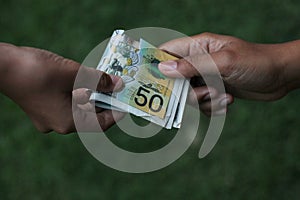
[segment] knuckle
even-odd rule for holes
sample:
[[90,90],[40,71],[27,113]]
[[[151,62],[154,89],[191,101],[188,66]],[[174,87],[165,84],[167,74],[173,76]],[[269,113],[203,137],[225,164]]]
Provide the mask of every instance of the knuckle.
[[74,132],[74,128],[75,129],[73,124],[74,124],[72,119],[72,123],[71,120],[67,120],[67,123],[66,121],[63,123],[61,123],[54,128],[54,131],[60,134],[64,134],[62,135],[68,134]]
[[214,34],[210,32],[204,32],[199,35],[204,38],[209,38],[213,36],[214,36]]
[[46,134],[51,132],[53,130],[49,129],[39,129],[41,130],[37,129],[42,133],[45,133]]
[[35,127],[39,132],[44,133],[48,133],[52,131],[52,129],[50,129],[50,128],[46,126],[42,123],[40,121],[36,120],[33,119],[32,121]]
[[62,66],[68,66],[71,68],[69,69],[75,70],[76,74],[79,68],[80,68],[81,64],[73,60],[69,59],[59,56],[55,58],[55,60],[56,58],[58,62],[61,62]]
[[39,132],[47,134],[45,133],[48,133],[52,131],[52,129],[44,127],[38,126],[36,126],[36,128]]
[[60,126],[56,128],[55,127],[54,131],[60,134],[66,134],[70,133],[70,130],[67,128],[63,126]]

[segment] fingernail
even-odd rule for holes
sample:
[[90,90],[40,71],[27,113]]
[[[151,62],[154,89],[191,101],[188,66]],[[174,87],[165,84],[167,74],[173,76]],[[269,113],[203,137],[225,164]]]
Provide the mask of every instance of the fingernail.
[[123,88],[124,86],[124,84],[121,78],[117,76],[111,76],[112,82],[115,86],[114,89],[115,90],[119,90]]
[[217,94],[216,90],[214,89],[209,89],[208,88],[207,93],[203,98],[203,102],[204,101],[210,100],[216,98]]
[[90,89],[86,89],[86,91],[85,91],[88,96],[90,96],[91,95],[93,91]]
[[219,110],[213,113],[216,115],[224,115],[225,114],[227,110],[225,109],[221,109],[223,110]]
[[229,98],[225,97],[227,98],[222,99],[220,102],[220,106],[222,107],[226,107],[229,102]]
[[207,93],[203,98],[203,101],[206,101],[211,99],[210,94],[211,93]]
[[163,70],[173,70],[177,68],[177,62],[175,61],[164,61],[166,62],[162,62],[159,64],[159,68]]

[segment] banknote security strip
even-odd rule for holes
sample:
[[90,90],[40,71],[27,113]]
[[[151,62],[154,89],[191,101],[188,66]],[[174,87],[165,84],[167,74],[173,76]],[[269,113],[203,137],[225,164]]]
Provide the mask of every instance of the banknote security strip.
[[180,128],[189,87],[189,80],[183,79],[175,79],[164,76],[158,69],[158,64],[163,61],[170,60],[176,60],[177,58],[162,51],[153,46],[146,41],[142,39],[138,41],[132,39],[125,34],[124,30],[115,30],[112,35],[110,40],[98,64],[97,69],[105,72],[111,74],[121,77],[125,85],[124,89],[120,92],[104,93],[93,92],[91,96],[90,100],[95,102],[96,106],[108,109],[112,109],[124,112],[128,112],[164,127],[168,129],[175,128]]

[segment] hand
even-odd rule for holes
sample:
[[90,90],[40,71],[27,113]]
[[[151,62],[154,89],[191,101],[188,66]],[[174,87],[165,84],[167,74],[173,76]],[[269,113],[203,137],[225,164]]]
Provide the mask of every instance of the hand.
[[[187,38],[181,38],[163,44],[160,48],[173,54],[181,56],[183,58],[175,61],[169,61],[160,63],[159,68],[162,73],[171,77],[180,77],[180,74],[189,78],[206,75],[212,75],[211,64],[212,59],[219,71],[224,82],[227,94],[220,94],[211,87],[212,95],[212,103],[206,101],[205,96],[208,92],[208,88],[204,86],[194,88],[200,107],[206,114],[210,114],[211,103],[220,104],[220,113],[225,112],[226,104],[233,103],[233,96],[241,98],[257,100],[275,100],[280,98],[288,92],[283,71],[283,63],[278,59],[282,54],[282,49],[275,45],[267,45],[250,43],[237,38],[208,33],[206,33]],[[194,100],[190,96],[190,101],[195,102]]]
[[[119,77],[109,75],[94,69],[80,66],[80,64],[47,51],[28,47],[18,47],[11,45],[0,43],[0,91],[16,102],[27,114],[31,119],[38,130],[42,132],[48,132],[53,131],[64,134],[76,131],[72,111],[73,106],[74,115],[86,125],[85,130],[90,131],[96,130],[100,123],[101,128],[105,130],[114,124],[115,120],[119,120],[124,114],[115,111],[114,118],[111,110],[97,109],[96,115],[98,120],[96,125],[92,123],[95,113],[93,113],[92,105],[88,103],[90,91],[82,88],[98,89],[96,90],[106,92],[122,89],[123,84]],[[79,77],[78,84],[80,86],[73,91],[73,86],[79,68],[84,76]],[[72,93],[74,98],[72,103]]]

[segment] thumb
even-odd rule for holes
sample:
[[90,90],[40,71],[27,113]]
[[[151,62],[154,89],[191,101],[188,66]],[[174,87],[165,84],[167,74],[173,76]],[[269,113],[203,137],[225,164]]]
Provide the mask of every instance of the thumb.
[[[113,75],[108,74],[103,72],[100,72],[100,77],[99,81],[97,85],[97,91],[103,92],[120,91],[124,86],[124,84],[121,78],[121,77]],[[99,71],[98,72],[99,74]]]
[[221,63],[225,63],[221,61],[224,60],[224,55],[220,52],[215,52],[217,53],[207,54],[201,54],[185,57],[181,59],[162,62],[158,66],[160,71],[165,75],[170,77],[179,78],[183,76],[183,77],[190,78],[192,77],[202,75],[200,76],[207,75],[213,75],[221,73],[222,75],[223,66],[219,64]]

